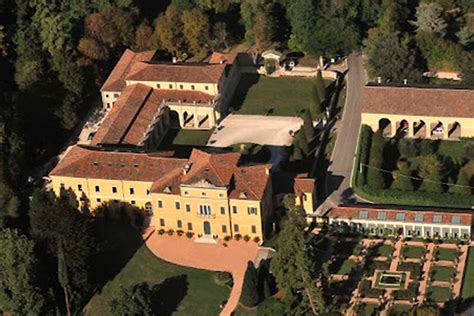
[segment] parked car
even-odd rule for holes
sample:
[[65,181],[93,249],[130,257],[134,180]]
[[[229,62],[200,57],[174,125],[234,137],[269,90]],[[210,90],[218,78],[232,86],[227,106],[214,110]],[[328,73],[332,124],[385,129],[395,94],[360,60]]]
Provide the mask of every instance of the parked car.
[[433,133],[438,134],[443,133],[444,129],[441,125],[440,127],[436,127],[433,131]]

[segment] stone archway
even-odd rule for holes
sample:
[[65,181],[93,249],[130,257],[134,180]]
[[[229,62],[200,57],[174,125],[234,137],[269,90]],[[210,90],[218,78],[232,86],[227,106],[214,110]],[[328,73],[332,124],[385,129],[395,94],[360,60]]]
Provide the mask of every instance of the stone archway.
[[448,125],[448,138],[451,139],[459,139],[461,136],[461,126],[459,122],[455,122],[453,123]]
[[408,136],[409,126],[409,122],[406,120],[404,119],[396,123],[396,136],[400,137],[404,137]]
[[413,123],[413,136],[416,138],[425,138],[427,134],[426,132],[427,128],[426,123],[422,120]]
[[445,127],[441,121],[436,122],[432,123],[431,122],[430,130],[430,134],[432,138],[439,139],[443,138],[445,133]]
[[378,129],[381,130],[384,137],[389,137],[393,136],[392,133],[392,125],[391,121],[387,118],[383,118],[379,120],[378,125]]

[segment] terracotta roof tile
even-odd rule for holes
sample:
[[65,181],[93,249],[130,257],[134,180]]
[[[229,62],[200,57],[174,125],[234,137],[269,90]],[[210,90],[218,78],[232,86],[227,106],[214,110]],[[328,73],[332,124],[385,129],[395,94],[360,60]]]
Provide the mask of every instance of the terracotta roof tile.
[[[386,213],[386,220],[379,220],[382,221],[396,221],[396,214],[402,213],[405,214],[405,218],[402,222],[410,222],[414,224],[419,223],[433,223],[433,216],[438,215],[442,215],[441,224],[452,224],[452,216],[459,216],[461,225],[471,225],[472,221],[472,214],[466,211],[466,212],[451,210],[439,211],[441,210],[405,210],[377,208],[373,207],[368,208],[363,206],[359,207],[351,207],[339,206],[331,209],[328,215],[330,218],[353,219],[359,219],[359,211],[368,211],[368,220],[378,220],[377,217],[378,212],[382,211]],[[416,214],[423,214],[423,222],[419,222],[415,221]]]
[[219,64],[223,63],[228,64],[233,64],[235,61],[237,57],[237,54],[233,53],[225,53],[213,52],[213,53],[210,58],[209,63],[210,64]]
[[61,176],[81,178],[139,181],[152,182],[157,180],[168,174],[174,170],[181,170],[188,160],[168,157],[160,157],[143,153],[117,152],[100,151],[83,148],[78,146],[75,146],[70,148],[64,157],[50,173],[51,176]]
[[125,80],[136,81],[151,81],[174,82],[205,83],[218,83],[224,72],[226,65],[224,64],[189,64],[151,64],[143,62],[138,62],[133,64]]
[[365,87],[364,92],[362,113],[368,113],[409,115],[420,116],[451,117],[474,117],[474,90],[464,89],[431,88],[409,87],[381,86],[369,86]]
[[147,62],[151,61],[156,51],[147,51],[135,53],[129,49],[126,49],[105,82],[101,88],[101,91],[122,91],[126,86],[124,78],[125,78],[132,67],[136,62]]
[[208,103],[214,101],[214,96],[208,94],[203,92],[190,90],[168,90],[154,89],[153,92],[152,97],[161,102],[163,100],[170,102],[178,102],[180,101],[184,103],[194,103],[192,102],[201,103]]
[[306,174],[304,175],[299,175],[295,178],[294,187],[294,191],[296,196],[300,196],[305,193],[314,193],[315,187],[315,179],[311,178],[308,178]]

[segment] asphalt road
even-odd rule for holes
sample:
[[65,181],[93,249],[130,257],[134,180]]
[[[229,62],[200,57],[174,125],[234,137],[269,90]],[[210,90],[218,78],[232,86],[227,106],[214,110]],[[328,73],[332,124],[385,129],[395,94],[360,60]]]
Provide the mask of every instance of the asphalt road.
[[351,177],[354,160],[361,121],[362,96],[364,87],[366,82],[364,69],[362,63],[362,55],[353,53],[348,58],[348,63],[349,71],[347,75],[347,96],[342,119],[337,125],[336,131],[337,135],[335,146],[332,154],[331,161],[326,178],[326,189],[327,199],[317,208],[317,215],[323,214],[332,207],[342,204],[356,203],[364,201],[355,196],[351,186]]

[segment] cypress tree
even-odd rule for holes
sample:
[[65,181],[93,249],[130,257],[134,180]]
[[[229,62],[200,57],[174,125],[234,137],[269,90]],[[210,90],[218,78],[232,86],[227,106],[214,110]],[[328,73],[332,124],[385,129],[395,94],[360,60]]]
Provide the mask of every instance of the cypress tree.
[[421,162],[419,168],[419,174],[423,179],[422,185],[420,187],[421,191],[437,193],[443,193],[443,188],[441,183],[442,179],[442,163],[437,156],[431,155],[425,157]]
[[314,130],[313,121],[310,111],[307,109],[306,109],[303,114],[303,123],[304,121],[303,127],[308,143],[309,143],[313,140],[315,132],[314,134]]
[[257,271],[254,266],[253,262],[249,261],[247,267],[244,277],[244,281],[242,291],[240,298],[240,303],[247,307],[252,307],[258,304],[259,299],[258,290],[258,278]]
[[315,83],[319,97],[321,102],[325,102],[327,98],[326,91],[326,89],[323,78],[322,79],[322,74],[321,70],[318,70]]
[[381,130],[379,130],[373,135],[372,140],[370,152],[369,165],[367,173],[367,184],[371,187],[375,189],[385,189],[385,181],[382,172],[378,169],[381,169],[382,164],[384,141]]
[[451,186],[449,192],[454,194],[465,195],[470,195],[471,193],[470,182],[466,172],[462,169],[461,168],[458,174],[458,178],[456,184],[457,186]]
[[322,111],[322,103],[321,98],[318,92],[317,88],[315,84],[313,84],[312,87],[312,103],[309,107],[311,115],[313,119],[313,120],[317,120],[321,115]]
[[300,129],[296,136],[298,139],[298,143],[301,150],[305,157],[309,152],[309,150],[308,137],[307,137],[304,129]]

